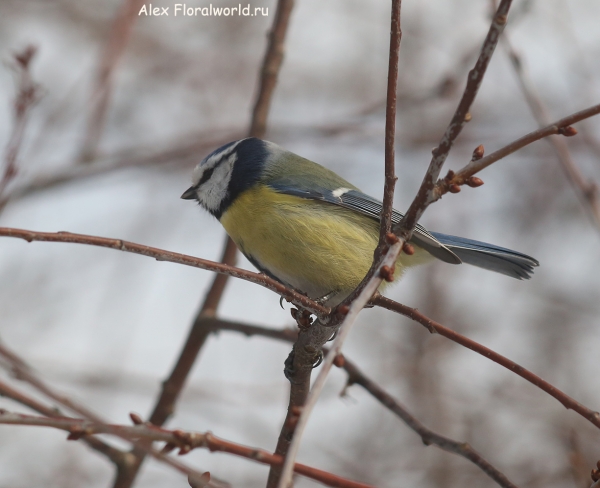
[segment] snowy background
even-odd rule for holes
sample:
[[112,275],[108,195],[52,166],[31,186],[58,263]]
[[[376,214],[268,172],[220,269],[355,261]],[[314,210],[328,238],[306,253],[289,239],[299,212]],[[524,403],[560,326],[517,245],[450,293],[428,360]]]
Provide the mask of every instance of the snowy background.
[[[260,0],[252,6],[269,7],[268,18],[139,17],[118,70],[96,167],[198,145],[195,149],[29,192],[19,190],[75,165],[83,141],[92,83],[102,48],[120,1],[80,0],[0,0],[0,143],[11,134],[15,76],[10,67],[12,54],[31,43],[39,48],[31,69],[44,94],[30,118],[9,203],[0,214],[0,225],[43,231],[67,231],[118,238],[217,260],[226,235],[216,220],[179,196],[189,185],[191,168],[212,149],[247,132],[259,69],[276,3]],[[483,171],[484,187],[447,196],[428,210],[421,222],[430,229],[491,242],[535,256],[541,263],[532,280],[520,282],[478,269],[437,264],[411,271],[387,294],[518,362],[594,410],[600,410],[599,366],[600,332],[600,234],[581,207],[549,144],[541,141]],[[56,387],[117,423],[129,423],[129,411],[148,416],[163,380],[171,370],[212,276],[209,272],[100,248],[0,238],[0,337]],[[364,311],[345,348],[345,354],[409,408],[424,423],[442,434],[469,442],[520,487],[585,487],[600,455],[598,430],[550,397],[503,368],[405,319],[380,310]],[[384,105],[389,39],[389,1],[298,0],[292,15],[284,62],[273,101],[267,138],[335,171],[371,195],[381,196],[383,184]],[[402,8],[403,37],[400,60],[396,209],[406,210],[420,182],[436,144],[452,114],[489,23],[489,2],[478,0],[404,0]],[[494,483],[466,460],[422,444],[419,437],[360,388],[352,387],[340,398],[346,374],[335,369],[310,422],[298,461],[382,487],[488,487]],[[281,371],[290,345],[223,331],[206,343],[168,427],[212,432],[231,441],[273,450],[287,407],[288,384]],[[515,0],[508,30],[554,120],[598,102],[600,95],[600,3],[596,0]],[[80,442],[65,442],[65,433],[48,429],[0,426],[0,488],[110,487],[113,465]],[[468,124],[446,166],[460,168],[481,142],[488,153],[536,128],[504,49],[497,49]],[[219,310],[220,317],[278,328],[294,324],[274,293],[243,281],[231,280]],[[239,487],[264,487],[268,468],[239,458],[197,449],[183,460]],[[566,141],[585,176],[600,182],[600,121],[591,120],[577,126],[582,135]],[[136,485],[150,488],[188,486],[183,476],[151,460],[146,463]],[[25,412],[26,408],[0,398],[0,408]],[[211,0],[214,5],[230,6],[227,1]],[[316,486],[302,478],[297,486]]]

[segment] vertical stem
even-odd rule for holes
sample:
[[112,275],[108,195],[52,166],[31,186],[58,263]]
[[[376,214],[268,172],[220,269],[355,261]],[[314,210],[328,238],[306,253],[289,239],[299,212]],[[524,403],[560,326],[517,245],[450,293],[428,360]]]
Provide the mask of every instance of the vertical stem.
[[[290,401],[286,418],[280,434],[276,453],[285,458],[284,465],[271,468],[266,488],[288,488],[292,483],[293,468],[304,430],[311,412],[325,383],[327,375],[357,315],[371,297],[381,282],[381,278],[375,276],[381,265],[391,259],[388,264],[393,265],[400,249],[400,242],[390,248],[389,253],[384,255],[384,251],[387,247],[385,236],[391,229],[391,219],[394,189],[396,180],[394,167],[395,159],[395,133],[396,99],[399,49],[402,32],[400,26],[401,0],[392,0],[392,6],[386,114],[384,207],[382,211],[380,231],[380,242],[370,271],[353,295],[349,310],[344,318],[332,347],[322,365],[321,370],[313,386],[310,390],[310,375],[314,362],[314,356],[337,328],[331,322],[329,327],[324,327],[318,321],[307,330],[301,330],[290,356],[293,360]],[[305,344],[305,337],[312,335],[310,344]]]
[[143,4],[143,0],[124,0],[112,24],[104,50],[101,57],[90,104],[90,112],[80,156],[80,161],[88,163],[95,157],[104,127],[112,89],[112,80],[115,69],[123,55],[138,15],[139,10]]
[[400,13],[401,7],[401,0],[392,2],[389,60],[388,72],[385,137],[385,179],[382,214],[380,224],[380,234],[377,258],[380,257],[385,247],[385,237],[391,230],[391,219],[395,186],[397,179],[395,172],[395,142],[396,120],[398,67],[399,65],[398,56],[402,34]]
[[[199,311],[194,320],[177,362],[170,375],[163,383],[162,392],[155,405],[150,421],[154,425],[162,425],[174,411],[175,405],[198,355],[211,331],[207,323],[216,313],[228,280],[228,275],[216,275]],[[279,0],[260,73],[260,82],[249,131],[250,137],[264,137],[270,105],[283,59],[285,37],[294,0]],[[113,488],[129,488],[134,482],[145,456],[144,452],[135,449],[131,451],[136,455],[136,461],[129,470],[122,470],[116,476]],[[236,262],[237,248],[231,238],[227,237],[221,260],[222,263],[232,265]]]

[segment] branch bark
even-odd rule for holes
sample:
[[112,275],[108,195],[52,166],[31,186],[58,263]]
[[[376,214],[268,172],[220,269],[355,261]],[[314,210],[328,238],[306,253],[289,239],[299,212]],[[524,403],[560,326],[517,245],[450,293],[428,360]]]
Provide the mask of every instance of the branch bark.
[[[590,216],[596,228],[600,231],[600,202],[598,194],[598,187],[595,182],[586,180],[571,155],[566,141],[561,137],[551,135],[548,139],[555,152],[558,160],[577,196],[583,208]],[[536,121],[541,129],[551,123],[551,118],[548,110],[530,78],[523,60],[511,43],[509,38],[505,33],[502,40],[518,79],[523,94]]]
[[397,96],[397,86],[399,63],[399,52],[402,35],[401,24],[401,0],[392,2],[389,57],[386,105],[385,141],[385,180],[383,196],[383,205],[380,223],[380,232],[378,249],[375,260],[379,259],[387,246],[386,235],[391,232],[394,191],[397,178],[395,174],[395,143]]
[[31,109],[39,99],[40,95],[38,85],[33,81],[30,70],[31,62],[36,53],[36,48],[32,46],[28,46],[22,52],[14,54],[14,68],[16,72],[17,80],[17,94],[13,105],[14,113],[13,125],[5,151],[2,174],[0,178],[0,209],[3,208],[6,202],[2,197],[7,187],[17,174],[18,170],[17,165],[17,158],[22,145],[22,141],[24,136],[29,113]]
[[[206,319],[215,316],[228,280],[228,274],[218,274],[215,278],[193,322],[184,346],[170,375],[163,383],[163,388],[153,410],[150,420],[154,425],[162,425],[175,409],[175,405],[187,378],[205,342],[208,332],[205,326]],[[283,59],[285,38],[293,5],[293,0],[279,0],[262,65],[258,92],[253,110],[249,133],[250,137],[264,137],[270,105]],[[221,259],[222,266],[232,266],[236,263],[237,249],[232,239],[227,236]],[[138,464],[125,476],[118,478],[113,488],[130,488],[143,461],[143,453],[137,453]]]
[[[120,438],[136,441],[142,440],[166,442],[163,454],[176,449],[180,450],[179,454],[186,454],[192,450],[198,448],[206,449],[212,452],[222,452],[245,458],[262,464],[273,465],[281,463],[282,457],[271,454],[264,450],[241,445],[215,436],[211,433],[187,432],[180,430],[168,430],[144,423],[131,426],[116,424],[109,424],[82,419],[66,417],[44,417],[20,414],[0,409],[0,424],[49,427],[70,432],[69,441],[82,436],[91,436],[97,434],[113,434],[117,432]],[[320,482],[327,486],[343,488],[374,488],[370,485],[343,478],[325,471],[301,464],[297,464],[294,469],[297,473]],[[207,482],[211,477],[206,475]]]
[[412,230],[428,206],[439,198],[436,193],[436,184],[443,165],[455,141],[460,134],[466,123],[471,119],[470,108],[475,99],[501,35],[507,22],[508,14],[513,0],[502,0],[494,16],[487,35],[482,46],[479,56],[474,68],[470,71],[465,89],[456,111],[439,144],[433,151],[433,156],[418,193],[402,220],[394,228],[395,233],[405,238],[410,237]]
[[51,233],[12,228],[0,227],[0,236],[19,238],[29,242],[36,241],[71,243],[89,245],[113,249],[154,258],[158,261],[166,261],[194,267],[228,275],[258,284],[277,293],[285,299],[318,315],[326,315],[330,312],[329,308],[324,307],[301,294],[264,275],[223,264],[179,253],[168,251],[123,240],[65,232]]
[[572,114],[557,121],[543,128],[533,131],[492,153],[477,160],[472,161],[455,173],[453,172],[437,183],[436,188],[437,198],[439,199],[444,192],[448,191],[448,186],[452,184],[462,185],[472,176],[494,163],[532,143],[552,135],[558,134],[569,136],[577,134],[571,126],[571,125],[596,115],[600,113],[600,103],[593,106]]
[[[507,477],[467,443],[454,440],[436,433],[425,426],[398,401],[389,394],[377,383],[369,378],[351,361],[347,357],[339,356],[335,365],[345,370],[348,375],[347,387],[356,384],[362,387],[386,408],[400,418],[407,426],[418,434],[426,446],[435,445],[448,452],[462,456],[477,466],[500,486],[504,488],[517,488]],[[222,330],[233,331],[250,336],[255,335],[293,343],[297,337],[297,332],[291,329],[280,329],[276,330],[264,327],[223,320],[215,318],[210,321],[210,326],[213,332]]]
[[373,304],[408,317],[426,327],[430,333],[437,333],[497,363],[523,378],[555,398],[566,408],[574,411],[600,429],[600,413],[593,411],[578,402],[554,386],[520,365],[492,350],[442,325],[427,317],[416,309],[403,305],[380,295],[373,298],[371,302]]
[[115,70],[124,53],[134,25],[138,17],[138,13],[145,0],[123,0],[121,5],[114,19],[101,56],[90,102],[90,111],[84,139],[79,159],[82,163],[89,163],[95,158],[100,140],[104,127],[112,90],[112,82]]
[[[333,316],[325,323],[321,318],[301,332],[288,359],[293,363],[293,368],[287,374],[292,386],[292,393],[296,386],[299,391],[296,396],[291,395],[286,418],[278,444],[285,459],[280,471],[272,468],[266,488],[287,488],[292,485],[293,467],[309,417],[324,386],[328,374],[337,355],[341,353],[342,346],[359,313],[382,283],[382,268],[392,269],[404,243],[401,239],[388,249],[387,237],[391,228],[391,219],[395,181],[395,134],[396,100],[399,52],[401,37],[401,0],[393,0],[392,4],[386,112],[384,205],[381,216],[379,244],[375,252],[371,269],[356,290],[338,306]],[[327,353],[314,385],[310,389],[310,374],[315,362],[315,354],[321,354],[324,343],[337,331],[331,350]],[[303,402],[294,404],[294,400]]]

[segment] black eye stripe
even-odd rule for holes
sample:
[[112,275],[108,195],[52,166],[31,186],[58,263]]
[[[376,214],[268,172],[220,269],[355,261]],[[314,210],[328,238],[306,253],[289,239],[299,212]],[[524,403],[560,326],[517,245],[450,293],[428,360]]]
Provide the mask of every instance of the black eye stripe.
[[200,180],[197,186],[199,186],[201,185],[210,179],[214,171],[215,167],[213,167],[205,171]]

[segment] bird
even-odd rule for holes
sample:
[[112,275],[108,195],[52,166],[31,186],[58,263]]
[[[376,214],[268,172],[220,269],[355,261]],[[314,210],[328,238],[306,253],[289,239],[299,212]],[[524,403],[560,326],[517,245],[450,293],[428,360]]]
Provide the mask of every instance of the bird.
[[[218,219],[228,234],[248,260],[262,273],[324,305],[332,307],[341,303],[359,284],[370,269],[379,237],[380,216],[383,208],[381,201],[369,196],[331,170],[265,140],[250,137],[227,143],[209,154],[197,164],[192,173],[192,185],[181,195],[182,199],[195,200],[207,211]],[[519,279],[529,279],[539,262],[526,254],[476,240],[429,231],[417,224],[410,241],[416,251],[411,255],[402,252],[396,262],[395,280],[399,279],[407,268],[437,259],[450,264],[465,263]],[[398,223],[403,215],[393,209],[392,222]]]

